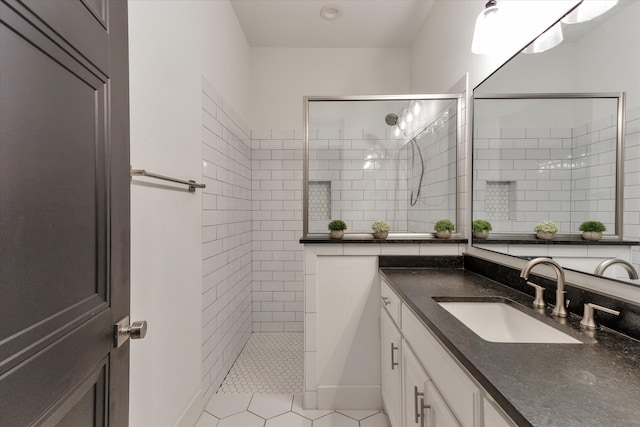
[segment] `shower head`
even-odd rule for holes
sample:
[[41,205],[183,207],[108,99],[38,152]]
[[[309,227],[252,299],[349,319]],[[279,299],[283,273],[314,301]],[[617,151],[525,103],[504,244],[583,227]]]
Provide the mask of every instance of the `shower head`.
[[387,125],[392,126],[396,125],[398,122],[398,115],[394,113],[390,113],[385,116],[385,121]]

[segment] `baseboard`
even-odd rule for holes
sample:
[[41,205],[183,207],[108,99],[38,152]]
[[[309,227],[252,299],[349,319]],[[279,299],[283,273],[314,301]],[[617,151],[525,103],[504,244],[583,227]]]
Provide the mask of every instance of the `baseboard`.
[[202,394],[202,392],[199,388],[196,393],[179,417],[173,427],[192,427],[196,424],[204,409],[204,405],[205,403]]
[[318,409],[368,410],[378,410],[382,409],[381,385],[373,385],[369,386],[317,386],[317,405]]

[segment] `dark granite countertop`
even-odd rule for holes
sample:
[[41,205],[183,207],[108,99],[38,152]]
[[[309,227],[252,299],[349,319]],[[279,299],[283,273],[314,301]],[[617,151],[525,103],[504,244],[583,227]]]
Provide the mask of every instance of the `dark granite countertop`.
[[[529,309],[532,297],[467,270],[446,268],[426,269],[382,268],[381,272],[392,287],[424,324],[429,328],[515,422],[524,426],[640,426],[640,342],[606,328],[592,333],[582,332],[578,325],[580,318],[572,314],[563,324],[552,318],[549,311],[542,315]],[[503,297],[522,304],[529,313],[547,323],[555,326],[584,342],[584,344],[542,344],[496,343],[483,340],[437,304],[433,297],[472,298]]]
[[451,244],[468,243],[468,239],[465,239],[454,236],[448,239],[443,239],[437,238],[431,233],[392,233],[385,239],[378,239],[373,237],[373,234],[365,233],[359,233],[345,234],[342,239],[334,239],[330,238],[328,233],[326,234],[315,234],[300,238],[300,243],[311,244],[324,244],[328,243],[333,244],[417,244]]
[[580,234],[572,235],[558,235],[552,240],[547,240],[539,239],[533,234],[492,234],[486,239],[472,238],[474,244],[510,244],[523,245],[527,244],[544,245],[574,245],[583,246],[587,245],[592,246],[636,246],[640,245],[640,241],[622,240],[611,238],[604,238],[598,241],[592,240],[584,240]]

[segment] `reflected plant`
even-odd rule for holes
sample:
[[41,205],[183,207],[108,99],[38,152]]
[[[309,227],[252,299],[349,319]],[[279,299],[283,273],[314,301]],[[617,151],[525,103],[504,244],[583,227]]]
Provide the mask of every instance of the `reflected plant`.
[[555,222],[551,221],[541,221],[536,224],[533,231],[538,232],[554,233],[558,232],[559,228],[557,224]]

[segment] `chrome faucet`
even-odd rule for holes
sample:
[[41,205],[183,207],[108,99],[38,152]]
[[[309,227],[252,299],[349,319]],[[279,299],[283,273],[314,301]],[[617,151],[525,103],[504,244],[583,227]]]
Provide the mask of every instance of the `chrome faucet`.
[[556,303],[552,313],[553,316],[562,317],[569,317],[565,305],[564,295],[565,277],[564,270],[557,262],[545,257],[538,257],[540,258],[535,258],[528,262],[522,270],[520,276],[528,281],[528,277],[532,269],[539,264],[544,264],[549,266],[555,271],[557,278]]
[[627,272],[630,279],[639,279],[638,273],[631,263],[628,262],[621,259],[613,258],[609,258],[611,259],[606,259],[599,264],[595,269],[594,274],[598,276],[603,276],[606,269],[612,265],[616,264],[620,264]]

